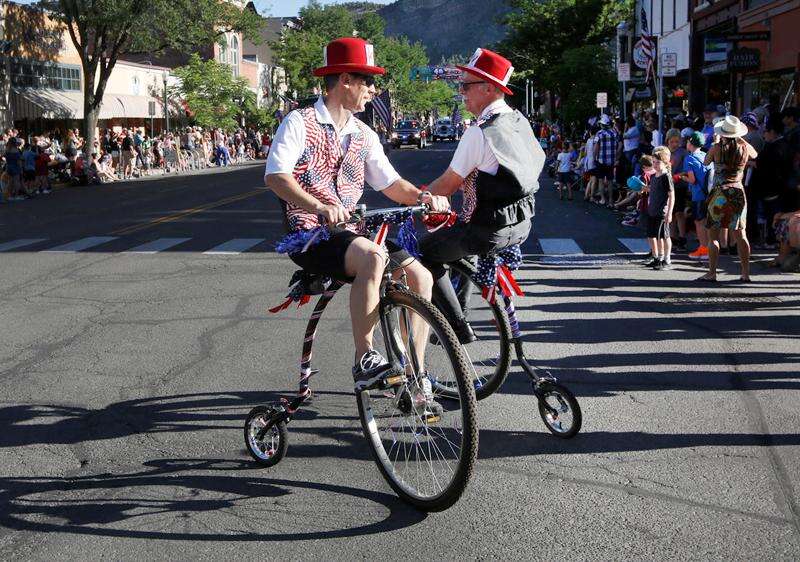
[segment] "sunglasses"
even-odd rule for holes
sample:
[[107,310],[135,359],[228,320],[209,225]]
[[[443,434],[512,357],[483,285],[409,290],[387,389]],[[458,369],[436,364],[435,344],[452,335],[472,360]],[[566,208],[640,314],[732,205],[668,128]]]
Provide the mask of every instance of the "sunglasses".
[[472,81],[468,82],[461,82],[458,87],[462,90],[466,91],[469,87],[470,86],[476,84],[481,84],[486,83],[483,81]]
[[352,73],[351,75],[364,81],[364,82],[367,87],[372,87],[375,83],[375,76],[371,75],[356,73]]

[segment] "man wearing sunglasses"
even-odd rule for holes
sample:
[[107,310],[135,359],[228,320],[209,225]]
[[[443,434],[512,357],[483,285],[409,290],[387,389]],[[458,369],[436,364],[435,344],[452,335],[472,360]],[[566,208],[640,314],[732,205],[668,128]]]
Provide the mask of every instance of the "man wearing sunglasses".
[[[289,230],[297,232],[313,229],[320,224],[320,215],[330,225],[348,220],[363,192],[365,182],[395,202],[405,205],[428,203],[435,212],[449,209],[448,199],[417,188],[400,177],[386,157],[377,134],[352,115],[362,111],[375,93],[374,75],[386,73],[374,64],[373,46],[359,38],[349,37],[334,40],[324,48],[324,66],[315,70],[314,75],[324,78],[326,93],[313,106],[291,112],[284,119],[274,137],[265,170],[265,184],[283,201]],[[380,283],[387,260],[398,275],[404,269],[410,288],[427,299],[431,298],[432,279],[428,270],[395,244],[387,241],[388,257],[381,246],[358,234],[356,225],[348,225],[345,230],[332,233],[329,239],[318,242],[303,252],[292,253],[288,257],[305,270],[351,283],[350,312],[356,355],[353,373],[356,391],[368,388],[392,369],[372,345],[373,330],[376,322]],[[425,395],[432,402],[429,384]]]
[[443,265],[467,256],[487,254],[526,241],[531,229],[531,218],[534,214],[534,194],[538,188],[538,179],[544,165],[545,155],[526,118],[506,104],[504,96],[513,94],[507,85],[513,71],[510,61],[490,50],[478,48],[466,66],[459,66],[463,73],[460,89],[467,109],[478,117],[476,126],[470,127],[461,138],[448,169],[427,187],[433,195],[449,196],[463,189],[463,203],[458,222],[452,228],[439,230],[426,237],[420,244],[421,260],[432,271],[434,282],[433,295],[436,303],[451,323],[462,344],[475,341],[476,337],[466,319]]

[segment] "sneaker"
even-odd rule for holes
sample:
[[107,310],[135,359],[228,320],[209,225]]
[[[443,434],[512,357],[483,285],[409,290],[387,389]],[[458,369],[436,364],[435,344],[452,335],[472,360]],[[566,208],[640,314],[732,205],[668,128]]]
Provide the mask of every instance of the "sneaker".
[[679,237],[675,240],[674,244],[674,248],[680,251],[686,251],[687,249],[687,241],[685,237]]
[[665,260],[659,259],[658,260],[654,260],[655,263],[650,267],[655,270],[663,270],[667,268]]
[[699,246],[695,251],[688,254],[688,258],[695,260],[708,260],[708,248],[705,246]]
[[623,220],[621,224],[625,226],[632,227],[637,227],[639,222],[635,219],[630,219],[628,220]]
[[659,258],[653,257],[652,259],[644,264],[644,267],[651,268],[655,267],[658,263],[659,264],[661,260]]
[[353,367],[353,375],[355,392],[359,392],[371,389],[381,385],[387,376],[395,371],[392,365],[378,352],[374,350],[370,350],[361,357],[357,365]]
[[415,397],[415,403],[418,407],[422,407],[421,417],[429,423],[432,423],[439,420],[443,412],[443,408],[439,403],[435,401],[432,389],[432,384],[426,372],[420,376],[418,391],[419,391]]

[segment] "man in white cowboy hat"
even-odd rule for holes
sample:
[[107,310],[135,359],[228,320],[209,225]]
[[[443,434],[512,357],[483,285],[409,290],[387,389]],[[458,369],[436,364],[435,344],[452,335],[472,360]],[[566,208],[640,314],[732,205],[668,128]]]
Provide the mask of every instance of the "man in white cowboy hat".
[[[386,73],[384,69],[375,65],[373,47],[361,38],[348,37],[333,40],[324,48],[324,65],[313,72],[324,79],[326,93],[313,106],[290,112],[282,122],[273,139],[265,170],[265,183],[285,204],[285,216],[289,230],[296,232],[310,230],[320,225],[320,215],[330,225],[348,220],[363,192],[365,182],[397,203],[411,205],[424,202],[439,212],[450,208],[446,198],[424,193],[400,177],[389,162],[375,132],[352,115],[364,109],[375,93],[374,76]],[[352,283],[350,298],[350,312],[356,355],[353,373],[356,390],[368,388],[390,373],[392,366],[372,347],[372,337],[377,315],[380,281],[388,259],[394,270],[404,269],[412,289],[430,300],[431,294],[431,277],[429,272],[398,246],[388,242],[389,255],[379,246],[366,237],[357,234],[355,225],[349,225],[345,230],[332,233],[329,239],[318,242],[303,252],[292,253],[288,256],[305,270]]]
[[527,239],[531,228],[531,218],[534,214],[534,194],[539,187],[538,179],[544,165],[545,155],[525,116],[509,107],[504,97],[513,93],[507,86],[514,69],[509,60],[487,49],[478,48],[466,66],[458,66],[463,72],[460,88],[467,109],[478,117],[477,125],[466,130],[446,171],[427,187],[435,195],[449,196],[463,189],[463,204],[458,223],[451,228],[439,230],[422,240],[420,247],[423,263],[432,271],[434,279],[434,298],[452,325],[462,343],[468,343],[476,339],[464,315],[443,265],[471,255],[487,254],[511,245],[520,244]]

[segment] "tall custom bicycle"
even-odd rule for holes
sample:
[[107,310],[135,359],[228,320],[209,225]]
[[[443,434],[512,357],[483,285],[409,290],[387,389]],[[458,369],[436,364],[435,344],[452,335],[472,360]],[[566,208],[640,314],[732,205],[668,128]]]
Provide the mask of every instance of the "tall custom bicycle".
[[[476,333],[479,341],[463,346],[472,366],[477,401],[481,400],[496,392],[507,378],[512,364],[512,347],[524,374],[528,377],[537,400],[540,417],[549,431],[558,438],[571,438],[579,432],[582,424],[582,414],[580,406],[573,393],[548,372],[536,369],[525,355],[523,337],[519,324],[513,299],[513,290],[502,291],[499,285],[509,283],[510,271],[502,267],[503,261],[493,254],[488,256],[465,258],[449,265],[450,274],[464,312]],[[485,273],[479,274],[479,260],[496,269],[492,274],[496,284],[487,287]],[[437,381],[440,391],[446,394],[452,391],[447,385]]]
[[[396,280],[387,267],[380,286],[379,321],[374,344],[394,367],[376,387],[359,392],[356,399],[362,430],[380,472],[395,492],[405,501],[422,510],[437,511],[447,509],[460,498],[470,480],[478,449],[475,390],[471,380],[469,363],[451,327],[435,306],[408,288],[403,274]],[[263,466],[274,466],[285,456],[288,446],[288,425],[297,411],[310,396],[309,379],[319,372],[311,366],[312,350],[318,323],[326,307],[343,283],[300,271],[293,276],[292,290],[286,302],[274,311],[295,302],[306,303],[313,294],[321,294],[306,329],[300,365],[299,393],[292,399],[283,398],[279,403],[254,407],[244,423],[244,438],[249,454]],[[367,210],[361,205],[348,223],[361,223],[367,232],[377,232],[373,241],[384,246],[390,224],[404,224],[413,217],[428,214],[428,206]],[[440,407],[433,412],[426,405],[424,377],[438,381],[432,395]],[[428,345],[428,339],[433,334],[443,345]]]

